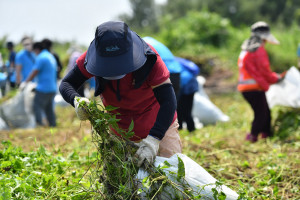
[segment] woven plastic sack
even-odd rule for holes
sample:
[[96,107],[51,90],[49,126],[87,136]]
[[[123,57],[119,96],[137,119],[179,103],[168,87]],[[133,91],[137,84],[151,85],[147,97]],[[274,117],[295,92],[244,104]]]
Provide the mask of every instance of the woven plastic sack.
[[[226,196],[226,200],[235,200],[238,198],[238,194],[234,191],[224,185],[217,187],[216,184],[216,179],[212,176],[203,168],[189,157],[183,154],[178,153],[169,158],[166,158],[157,156],[154,163],[155,167],[157,167],[164,164],[165,160],[172,166],[163,169],[169,179],[178,184],[179,189],[181,184],[174,177],[174,173],[178,173],[178,156],[183,161],[185,170],[185,175],[184,179],[185,179],[189,187],[191,188],[194,195],[201,195],[201,199],[214,199],[213,194],[213,190],[211,189],[216,189],[220,194],[221,190]],[[176,190],[171,187],[166,187],[164,191],[160,194],[159,194],[157,199],[177,199],[174,197],[182,197],[183,199],[183,194]],[[136,177],[141,183],[144,178],[148,176],[147,172],[141,168],[140,168]],[[143,198],[141,199],[146,199],[147,188],[144,188],[142,184],[140,184],[140,187],[144,192],[139,195]]]
[[225,115],[215,104],[213,104],[204,90],[203,85],[205,83],[205,79],[203,77],[199,76],[198,75],[197,80],[199,85],[199,89],[194,95],[194,101],[192,110],[192,114],[193,118],[198,120],[204,125],[210,124],[214,124],[218,121],[225,122],[229,121],[229,116]]
[[0,116],[9,128],[34,128],[36,125],[35,118],[34,116],[32,107],[34,95],[35,95],[34,90],[37,84],[33,83],[28,83],[26,87],[21,91],[20,91],[12,98],[1,104],[0,109]]
[[300,73],[298,69],[296,67],[292,66],[287,72],[285,77],[284,80],[279,83],[271,85],[269,89],[266,94],[267,100],[270,108],[271,108],[277,105],[291,107],[295,108],[299,108],[300,106]]

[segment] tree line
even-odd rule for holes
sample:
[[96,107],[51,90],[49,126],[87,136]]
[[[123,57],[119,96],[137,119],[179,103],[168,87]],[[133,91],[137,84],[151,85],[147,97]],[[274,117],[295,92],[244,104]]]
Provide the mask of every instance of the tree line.
[[175,20],[185,16],[189,11],[207,11],[216,13],[222,17],[229,19],[232,25],[236,27],[244,26],[248,26],[256,21],[263,20],[273,24],[279,24],[285,27],[289,27],[295,23],[300,25],[300,0],[254,0],[256,1],[243,0],[168,0],[163,4],[156,4],[154,0],[129,0],[131,5],[132,13],[131,15],[125,14],[119,16],[120,19],[126,21],[129,25],[135,29],[150,29],[155,32],[159,31],[160,27],[162,26],[161,22],[166,17]]

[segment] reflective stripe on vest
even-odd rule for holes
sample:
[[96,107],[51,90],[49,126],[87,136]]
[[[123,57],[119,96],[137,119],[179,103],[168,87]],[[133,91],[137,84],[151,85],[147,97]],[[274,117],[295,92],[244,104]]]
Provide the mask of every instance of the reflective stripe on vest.
[[238,59],[239,75],[239,80],[237,89],[242,92],[245,91],[261,90],[260,86],[258,84],[247,72],[244,68],[244,64],[243,61],[249,52],[245,51],[241,51],[241,52]]
[[246,85],[253,84],[257,84],[257,82],[253,79],[248,79],[246,80],[241,80],[237,83],[240,84]]

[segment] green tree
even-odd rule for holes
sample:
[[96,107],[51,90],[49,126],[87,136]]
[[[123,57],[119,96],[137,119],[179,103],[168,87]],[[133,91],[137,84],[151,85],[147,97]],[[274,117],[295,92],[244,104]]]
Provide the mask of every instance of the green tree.
[[187,46],[193,46],[210,45],[215,47],[219,47],[227,42],[229,35],[228,31],[230,28],[230,21],[226,19],[221,17],[217,14],[204,11],[203,12],[191,11],[186,16],[174,21],[171,19],[165,19],[162,30],[163,40],[168,47],[173,50],[178,50],[183,48]]
[[124,14],[119,16],[120,19],[124,21],[134,30],[139,30],[147,28],[152,30],[155,31],[158,29],[157,20],[157,14],[156,12],[157,8],[155,3],[154,0],[129,0],[130,2],[131,7],[132,11],[132,15],[130,15]]
[[164,16],[167,15],[171,15],[173,19],[175,19],[183,17],[190,11],[197,10],[201,10],[203,6],[203,0],[188,0],[190,1],[182,0],[168,0],[166,4],[162,6],[161,11],[162,9],[162,13],[160,13]]

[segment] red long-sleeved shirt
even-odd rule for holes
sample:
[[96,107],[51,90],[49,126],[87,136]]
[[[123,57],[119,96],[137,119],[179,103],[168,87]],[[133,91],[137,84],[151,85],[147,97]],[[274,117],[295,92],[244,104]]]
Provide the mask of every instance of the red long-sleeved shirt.
[[238,63],[239,67],[239,81],[238,90],[242,92],[247,91],[251,91],[260,90],[267,91],[270,85],[277,82],[279,77],[276,73],[271,70],[268,56],[263,44],[256,51],[252,52],[246,51],[242,51],[240,55]]

